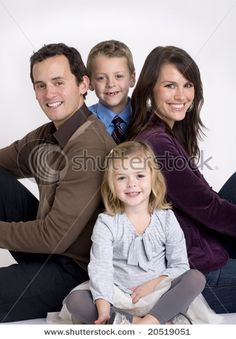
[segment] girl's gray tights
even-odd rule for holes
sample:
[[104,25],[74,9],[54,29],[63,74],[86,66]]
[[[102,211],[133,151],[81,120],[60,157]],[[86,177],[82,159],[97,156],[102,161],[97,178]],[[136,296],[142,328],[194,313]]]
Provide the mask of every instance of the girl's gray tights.
[[[196,296],[201,293],[205,286],[205,278],[203,274],[196,270],[191,269],[172,281],[170,289],[161,297],[149,313],[157,319],[162,324],[164,324],[175,316],[180,313],[186,313],[189,306]],[[85,324],[93,324],[98,317],[97,309],[92,297],[91,292],[87,290],[79,290],[75,291],[72,291],[66,298],[65,302],[68,309],[72,316],[73,323],[81,322]],[[111,312],[115,311],[111,306]]]

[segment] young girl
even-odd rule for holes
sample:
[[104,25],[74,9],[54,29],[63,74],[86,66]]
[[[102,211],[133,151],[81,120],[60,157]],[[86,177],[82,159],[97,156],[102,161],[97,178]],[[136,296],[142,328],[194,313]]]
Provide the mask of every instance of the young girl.
[[146,59],[142,69],[136,86],[132,96],[132,105],[133,115],[130,123],[129,138],[135,138],[148,143],[152,148],[156,156],[166,180],[167,186],[167,198],[172,204],[174,212],[183,230],[185,235],[190,266],[206,274],[207,282],[203,294],[210,306],[216,313],[223,313],[236,312],[236,175],[235,173],[217,194],[209,185],[203,177],[193,160],[199,157],[200,152],[198,142],[203,126],[200,116],[201,109],[203,102],[203,93],[200,73],[197,65],[187,52],[177,47],[171,46],[154,48]]
[[[191,323],[188,317],[184,316],[190,304],[203,289],[205,285],[205,278],[198,270],[189,270],[184,235],[176,219],[165,199],[166,186],[163,177],[157,166],[153,152],[145,143],[130,141],[115,147],[110,153],[107,159],[107,165],[101,190],[105,206],[106,212],[99,215],[92,234],[92,244],[90,262],[88,268],[90,280],[90,291],[74,289],[67,297],[65,301],[67,308],[72,315],[73,322],[81,321],[87,324],[123,323],[144,324]],[[140,304],[152,294],[155,304],[145,308],[144,315],[140,309]],[[165,280],[169,281],[168,290],[160,297],[155,296],[155,290],[162,286]],[[120,305],[122,298],[126,301],[125,305]]]

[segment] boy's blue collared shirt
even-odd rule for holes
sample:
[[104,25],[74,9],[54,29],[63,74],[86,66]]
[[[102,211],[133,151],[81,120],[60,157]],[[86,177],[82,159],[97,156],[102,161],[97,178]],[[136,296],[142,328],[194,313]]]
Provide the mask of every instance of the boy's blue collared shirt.
[[[107,132],[111,135],[114,129],[114,125],[113,125],[112,121],[117,114],[112,111],[105,106],[99,101],[98,103],[88,107],[91,112],[93,113],[102,121],[106,128]],[[131,104],[130,99],[129,97],[128,103],[123,111],[117,115],[125,122],[121,124],[121,128],[125,130],[127,129],[132,114],[131,109]]]

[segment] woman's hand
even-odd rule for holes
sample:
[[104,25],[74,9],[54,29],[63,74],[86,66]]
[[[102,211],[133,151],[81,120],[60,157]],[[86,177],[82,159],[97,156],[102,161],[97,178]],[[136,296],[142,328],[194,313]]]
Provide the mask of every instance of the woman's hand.
[[110,318],[110,303],[107,301],[103,299],[97,299],[95,302],[97,307],[98,315],[98,319],[93,323],[98,324],[106,324],[106,323]]
[[168,276],[162,275],[157,278],[150,280],[134,288],[130,288],[133,292],[131,296],[132,300],[132,301],[134,304],[138,302],[140,298],[141,298],[153,292],[158,284]]

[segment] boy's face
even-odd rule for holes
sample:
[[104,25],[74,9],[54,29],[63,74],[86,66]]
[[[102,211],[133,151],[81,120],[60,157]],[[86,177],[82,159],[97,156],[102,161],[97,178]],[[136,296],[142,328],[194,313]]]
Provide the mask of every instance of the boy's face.
[[135,74],[130,74],[126,57],[115,57],[97,56],[93,61],[91,81],[90,89],[94,90],[101,103],[103,104],[115,113],[118,114],[123,111],[126,105],[128,100],[128,96],[129,88],[134,86],[135,82]]

